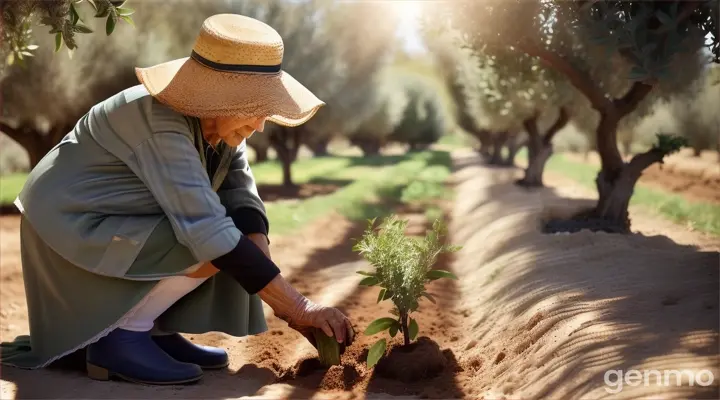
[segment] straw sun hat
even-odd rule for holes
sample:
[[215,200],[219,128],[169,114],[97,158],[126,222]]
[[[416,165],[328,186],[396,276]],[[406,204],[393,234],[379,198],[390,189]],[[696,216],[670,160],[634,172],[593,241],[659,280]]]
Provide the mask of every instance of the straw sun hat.
[[324,103],[309,90],[281,68],[284,49],[283,41],[277,30],[258,20],[237,14],[219,14],[210,17],[204,21],[190,56],[146,68],[136,68],[136,75],[152,96],[182,114],[203,118],[226,117],[251,118],[264,117],[273,122],[286,126],[297,126],[309,120]]

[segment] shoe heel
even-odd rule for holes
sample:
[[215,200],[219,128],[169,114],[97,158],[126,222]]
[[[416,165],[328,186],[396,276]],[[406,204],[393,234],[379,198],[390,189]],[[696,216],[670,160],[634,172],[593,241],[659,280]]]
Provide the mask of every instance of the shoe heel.
[[89,378],[96,380],[104,381],[108,381],[110,378],[110,373],[107,369],[99,367],[89,363],[86,363],[87,373]]

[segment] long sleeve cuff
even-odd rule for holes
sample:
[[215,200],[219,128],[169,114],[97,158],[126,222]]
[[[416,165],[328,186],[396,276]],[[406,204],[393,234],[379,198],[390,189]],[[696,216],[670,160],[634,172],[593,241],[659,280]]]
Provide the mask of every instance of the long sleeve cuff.
[[256,233],[261,233],[267,236],[269,231],[269,223],[264,215],[254,208],[246,207],[240,207],[229,212],[228,215],[233,221],[235,226],[245,235]]
[[261,290],[280,273],[279,269],[246,235],[242,235],[235,248],[228,253],[213,260],[212,263],[216,268],[230,275],[250,294],[255,294]]

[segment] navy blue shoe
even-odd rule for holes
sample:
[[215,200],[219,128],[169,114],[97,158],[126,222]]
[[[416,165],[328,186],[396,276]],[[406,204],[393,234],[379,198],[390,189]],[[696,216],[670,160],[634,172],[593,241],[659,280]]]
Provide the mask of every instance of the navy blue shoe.
[[164,351],[178,361],[195,364],[205,369],[218,369],[225,368],[229,363],[229,359],[225,350],[218,348],[194,344],[176,332],[171,334],[151,336],[155,343]]
[[116,329],[105,337],[87,347],[86,363],[89,377],[98,380],[108,380],[112,377],[120,378],[131,382],[155,385],[166,385],[190,383],[200,380],[203,374],[201,369],[198,365],[178,361],[166,353],[152,340],[149,332],[137,332],[120,329]]

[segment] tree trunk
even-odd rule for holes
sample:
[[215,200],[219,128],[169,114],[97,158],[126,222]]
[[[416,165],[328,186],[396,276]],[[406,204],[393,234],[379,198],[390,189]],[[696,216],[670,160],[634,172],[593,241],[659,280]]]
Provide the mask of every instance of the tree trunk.
[[400,320],[401,328],[404,338],[404,345],[406,346],[410,344],[410,337],[408,319],[408,313],[406,312],[400,312]]
[[508,140],[507,148],[509,153],[503,162],[503,165],[511,167],[515,165],[515,160],[517,153],[525,144],[525,142],[516,137],[513,137]]
[[508,136],[506,132],[499,132],[492,135],[491,144],[491,156],[488,164],[495,165],[502,165],[503,163],[502,151],[505,144],[508,140]]
[[374,156],[380,154],[380,150],[382,145],[379,139],[371,139],[366,138],[362,139],[355,139],[351,140],[351,143],[360,148],[364,156]]
[[256,146],[257,147],[253,147],[253,148],[255,152],[255,162],[259,163],[268,161],[268,152],[269,148],[268,147],[264,147]]
[[13,128],[6,124],[0,122],[0,130],[13,140],[23,147],[27,151],[30,170],[34,168],[40,161],[55,145],[59,143],[66,134],[72,130],[72,126],[54,127],[46,135],[36,129],[30,124],[25,124],[21,125],[17,128]]
[[331,138],[327,138],[312,142],[313,143],[307,145],[312,152],[314,157],[323,157],[329,154],[328,150],[328,146]]
[[283,178],[283,186],[288,187],[294,186],[292,178],[292,163],[296,160],[300,144],[300,130],[297,128],[293,128],[281,127],[270,134],[270,141],[277,154],[282,164]]
[[553,149],[552,140],[557,133],[566,126],[569,121],[569,114],[565,108],[561,106],[558,118],[555,122],[541,138],[537,124],[537,116],[531,117],[522,122],[528,135],[528,166],[525,171],[525,176],[517,183],[523,186],[530,187],[544,187],[543,180],[544,169],[548,160],[553,153]]
[[598,204],[595,210],[595,216],[605,221],[614,226],[617,226],[620,232],[630,232],[630,223],[628,215],[628,209],[635,185],[645,169],[656,162],[661,162],[665,154],[655,148],[647,152],[639,154],[633,157],[631,161],[623,166],[620,170],[613,178],[609,178],[604,171],[600,171],[596,179],[596,183],[599,194],[599,199]]
[[702,152],[702,149],[698,148],[693,148],[693,156],[696,157],[700,157]]

